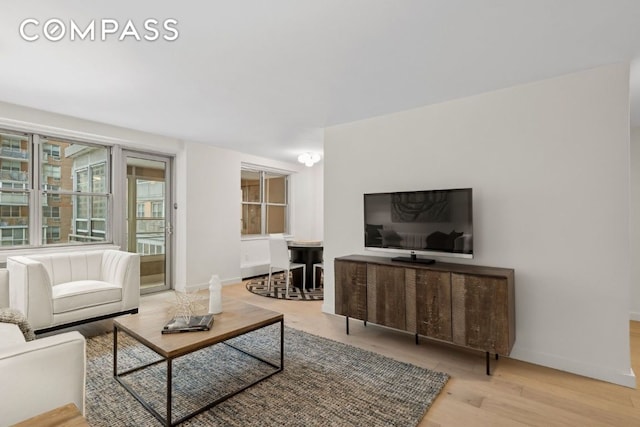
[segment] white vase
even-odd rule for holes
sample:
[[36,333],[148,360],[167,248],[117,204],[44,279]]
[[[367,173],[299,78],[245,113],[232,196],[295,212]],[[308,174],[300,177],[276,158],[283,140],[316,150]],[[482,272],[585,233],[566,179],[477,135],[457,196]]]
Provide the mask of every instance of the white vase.
[[221,282],[217,274],[213,274],[209,282],[209,294],[210,292],[209,301],[209,313],[214,314],[218,314],[222,312],[222,295],[221,293],[222,289]]

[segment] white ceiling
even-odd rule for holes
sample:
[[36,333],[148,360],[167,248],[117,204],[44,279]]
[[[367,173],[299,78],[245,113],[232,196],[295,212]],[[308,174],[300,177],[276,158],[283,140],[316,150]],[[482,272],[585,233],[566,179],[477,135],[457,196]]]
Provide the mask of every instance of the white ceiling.
[[[322,151],[323,127],[481,93],[611,63],[631,62],[640,55],[640,0],[180,0],[101,1],[69,0],[14,1],[2,0],[0,7],[0,100],[35,108],[188,140],[202,142],[271,158],[293,161],[302,150]],[[85,28],[91,20],[116,19],[122,28],[130,18],[143,36],[145,18],[177,19],[178,40],[137,41],[132,37],[118,42],[119,32],[103,41],[74,40],[26,42],[17,29],[25,18],[37,18],[42,23],[53,17]],[[631,74],[632,124],[640,125],[640,61]],[[27,32],[38,35],[35,25]]]

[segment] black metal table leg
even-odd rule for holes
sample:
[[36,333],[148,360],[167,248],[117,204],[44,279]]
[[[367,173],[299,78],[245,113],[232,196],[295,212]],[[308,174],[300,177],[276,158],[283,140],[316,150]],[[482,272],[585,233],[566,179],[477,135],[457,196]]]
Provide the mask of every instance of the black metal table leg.
[[167,391],[166,414],[166,427],[172,427],[172,359],[167,359]]
[[[114,325],[114,378],[119,383],[157,419],[164,425],[170,427],[176,426],[236,395],[283,370],[284,364],[284,317],[276,322],[280,322],[280,362],[279,366],[274,363],[234,346],[234,345],[225,341],[220,342],[219,344],[225,345],[268,365],[276,369],[259,377],[239,388],[222,396],[206,405],[175,420],[172,420],[173,416],[172,409],[172,385],[173,357],[163,358],[126,370],[122,372],[118,372],[117,363],[117,329]],[[167,370],[166,415],[164,417],[157,411],[139,394],[123,380],[124,376],[164,362],[166,362]],[[260,327],[254,330],[258,330],[275,323],[275,322]]]
[[117,377],[117,339],[118,331],[116,326],[114,325],[113,331],[114,343],[114,356],[113,369],[113,373],[114,377]]

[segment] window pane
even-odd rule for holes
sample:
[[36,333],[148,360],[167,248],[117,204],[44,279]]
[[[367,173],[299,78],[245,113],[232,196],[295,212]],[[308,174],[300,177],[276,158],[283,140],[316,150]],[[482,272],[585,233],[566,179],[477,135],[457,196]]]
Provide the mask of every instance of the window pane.
[[285,233],[286,216],[286,207],[282,206],[275,206],[267,205],[267,234],[274,233]]
[[137,210],[136,214],[138,218],[143,218],[147,216],[146,214],[145,216],[145,203],[137,203]]
[[75,218],[89,219],[90,215],[89,212],[90,200],[90,196],[64,196],[67,197],[71,197],[74,199],[75,211]]
[[41,160],[42,164],[41,171],[40,188],[44,189],[53,185],[64,191],[103,192],[108,192],[107,183],[107,166],[108,151],[107,147],[101,147],[55,140],[50,138],[41,138]]
[[108,196],[56,195],[48,194],[42,199],[46,201],[42,208],[43,233],[45,237],[44,244],[76,243],[105,241],[107,229]]
[[28,193],[20,191],[14,192],[9,190],[29,190],[30,152],[30,139],[24,135],[5,133],[0,133],[0,246],[23,246],[29,244],[29,235],[28,228],[30,220],[29,197]]
[[0,133],[0,140],[1,144],[0,155],[0,183],[3,188],[22,188],[27,189],[29,179],[29,174],[30,142],[27,136],[4,133]]
[[45,244],[54,244],[59,243],[61,242],[60,235],[60,227],[58,226],[45,226],[44,229],[44,240]]
[[[24,194],[14,194],[0,193],[2,200],[0,207],[0,220],[1,240],[0,244],[3,246],[16,246],[27,245],[29,241],[28,227],[29,223],[29,208],[27,196]],[[20,204],[12,204],[19,198]],[[8,199],[10,204],[6,204]]]
[[262,234],[261,218],[261,214],[262,210],[260,205],[242,204],[242,225],[241,234],[245,235],[258,234]]
[[107,216],[107,196],[92,196],[92,210],[90,216],[91,218],[96,219],[106,220]]
[[106,192],[106,167],[105,163],[101,163],[96,165],[91,166],[91,177],[92,187],[91,191],[95,193]]
[[245,202],[261,202],[260,179],[260,172],[249,171],[243,170],[241,173],[241,179],[242,201]]
[[265,185],[266,203],[273,203],[286,204],[286,176],[271,174],[267,173],[265,176]]

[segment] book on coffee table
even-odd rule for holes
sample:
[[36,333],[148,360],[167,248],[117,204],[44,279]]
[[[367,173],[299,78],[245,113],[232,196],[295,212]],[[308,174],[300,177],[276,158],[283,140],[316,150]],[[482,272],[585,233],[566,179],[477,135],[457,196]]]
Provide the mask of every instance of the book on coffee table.
[[179,316],[173,318],[163,327],[162,332],[163,334],[184,332],[201,331],[209,331],[214,321],[213,314],[207,314],[205,315],[193,315],[189,317]]

